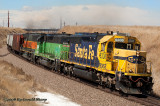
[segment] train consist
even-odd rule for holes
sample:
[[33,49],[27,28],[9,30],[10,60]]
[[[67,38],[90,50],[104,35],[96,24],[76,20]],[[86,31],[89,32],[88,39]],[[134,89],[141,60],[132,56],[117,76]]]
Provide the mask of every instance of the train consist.
[[139,40],[135,37],[129,36],[129,34],[116,32],[115,34],[113,31],[105,33],[76,33],[72,35],[64,33],[60,34],[52,34],[32,33],[9,35],[7,37],[7,43],[8,49],[17,54],[37,64],[43,65],[55,71],[68,75],[78,77],[92,81],[98,83],[104,87],[115,89],[123,92],[127,94],[138,94],[149,93],[152,91],[152,87],[151,66],[147,64],[146,57],[146,52],[140,50],[141,44]]

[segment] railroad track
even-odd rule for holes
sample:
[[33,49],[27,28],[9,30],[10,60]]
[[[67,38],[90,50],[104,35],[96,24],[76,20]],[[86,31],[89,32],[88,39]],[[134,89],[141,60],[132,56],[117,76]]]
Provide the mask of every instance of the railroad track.
[[[71,80],[76,81],[80,83],[84,84],[88,86],[90,86],[96,89],[98,89],[107,93],[109,93],[123,98],[134,102],[139,103],[146,106],[160,106],[160,97],[153,96],[149,95],[128,95],[121,93],[118,91],[110,89],[105,87],[105,88],[97,84],[90,81],[87,81],[87,80],[74,77],[70,77],[69,75],[66,75],[62,73],[56,72],[58,71],[53,71],[50,69],[46,67],[41,65],[35,64],[32,62],[18,55],[13,53],[12,51],[8,50],[10,53],[19,58],[30,63],[31,64],[37,66],[35,67],[40,67],[48,71],[55,73],[55,74],[60,75]],[[5,55],[5,56],[9,54],[9,53]]]

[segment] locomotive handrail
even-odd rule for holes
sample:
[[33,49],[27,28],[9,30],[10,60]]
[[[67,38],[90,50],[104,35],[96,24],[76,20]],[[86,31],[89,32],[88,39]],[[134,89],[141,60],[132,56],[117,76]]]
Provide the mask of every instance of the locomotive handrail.
[[143,73],[145,73],[146,67],[146,62],[142,63],[144,64],[144,68]]
[[[149,69],[149,73],[152,73],[152,62],[151,61],[147,61],[145,62],[150,64],[150,68],[146,70],[148,71],[146,72],[148,72]],[[147,64],[147,66],[148,66],[148,65]]]
[[119,60],[118,59],[118,64],[116,70],[117,72],[118,70],[119,64]]
[[[123,63],[123,65],[121,67],[120,71],[121,71],[123,67],[126,62],[126,59]],[[126,68],[125,71],[126,73]]]

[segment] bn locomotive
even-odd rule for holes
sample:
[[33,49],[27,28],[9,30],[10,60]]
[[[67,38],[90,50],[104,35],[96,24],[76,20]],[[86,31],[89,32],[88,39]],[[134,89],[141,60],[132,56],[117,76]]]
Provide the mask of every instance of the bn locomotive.
[[135,37],[130,36],[129,34],[109,31],[106,33],[76,33],[72,35],[64,33],[60,34],[49,34],[33,33],[10,35],[7,36],[7,42],[8,48],[14,51],[25,58],[29,59],[29,60],[34,62],[34,63],[43,65],[48,67],[52,69],[69,75],[86,79],[100,84],[100,85],[118,90],[128,94],[138,94],[149,93],[152,89],[152,88],[151,65],[148,64],[146,60],[146,52],[141,50],[141,44],[139,40]]

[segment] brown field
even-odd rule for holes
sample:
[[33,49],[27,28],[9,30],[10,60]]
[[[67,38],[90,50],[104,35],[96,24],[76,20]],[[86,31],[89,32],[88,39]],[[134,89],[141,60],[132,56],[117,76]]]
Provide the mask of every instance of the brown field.
[[42,92],[45,91],[46,91],[42,86],[38,84],[34,81],[33,77],[25,74],[22,69],[17,68],[7,62],[3,61],[0,61],[0,93],[0,106],[36,106],[37,104],[33,101],[26,101],[22,102],[16,101],[5,101],[8,99],[19,98],[23,99],[24,98],[29,99],[33,98],[31,94],[30,96],[27,92],[28,91],[33,91],[33,92],[38,90]]
[[152,62],[152,72],[154,80],[154,84],[153,89],[154,93],[160,96],[160,77],[160,66],[159,68],[160,62],[159,56],[160,54],[160,27],[152,26],[110,26],[100,25],[96,25],[94,26],[67,26],[60,30],[59,33],[64,32],[68,33],[73,34],[76,32],[94,32],[105,33],[107,31],[118,31],[124,33],[130,33],[131,36],[134,36],[138,38],[142,44],[142,50],[147,51],[147,60],[151,60]]

